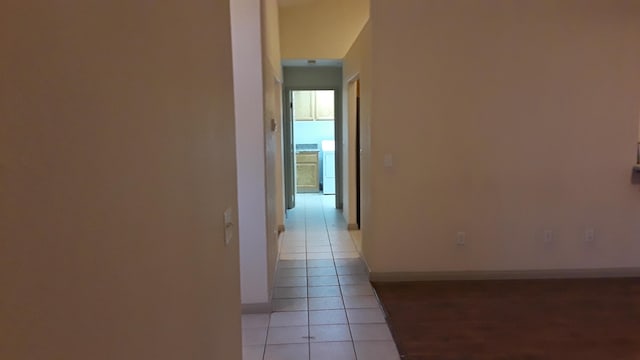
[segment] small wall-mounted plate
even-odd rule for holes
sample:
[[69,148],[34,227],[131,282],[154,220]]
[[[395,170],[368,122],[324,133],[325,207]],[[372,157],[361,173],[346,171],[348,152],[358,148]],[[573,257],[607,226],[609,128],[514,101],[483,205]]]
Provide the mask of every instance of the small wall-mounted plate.
[[228,207],[224,212],[223,216],[224,218],[225,245],[228,246],[233,236],[233,227],[232,210]]

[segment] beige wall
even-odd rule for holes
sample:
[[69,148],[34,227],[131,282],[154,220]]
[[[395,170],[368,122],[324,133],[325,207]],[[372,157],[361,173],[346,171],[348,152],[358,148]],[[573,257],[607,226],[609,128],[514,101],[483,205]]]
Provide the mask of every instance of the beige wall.
[[[362,166],[361,182],[362,186],[361,192],[362,196],[361,203],[367,202],[369,198],[368,194],[370,181],[370,156],[370,131],[372,78],[371,57],[371,45],[372,39],[371,24],[367,23],[344,58],[343,63],[343,103],[348,105],[343,108],[343,132],[343,193],[343,214],[348,225],[356,224],[356,158],[361,155]],[[361,119],[361,153],[356,147],[356,92],[355,83],[357,79],[360,83],[361,107],[360,111]],[[363,217],[361,217],[361,229],[366,232],[365,227],[362,223]],[[361,211],[368,210],[363,207]]]
[[[282,113],[280,99],[282,76],[279,42],[277,0],[262,0],[262,38],[263,43],[262,62],[263,76],[264,128],[265,162],[266,166],[267,222],[267,256],[269,289],[272,289],[278,252],[278,225],[284,225],[284,204],[282,168],[282,142],[281,138],[282,120]],[[276,122],[276,130],[271,127],[272,120]]]
[[[371,12],[373,39],[373,95],[371,125],[371,198],[365,214],[364,252],[373,272],[457,270],[490,270],[640,267],[640,188],[630,183],[631,166],[635,163],[640,97],[640,3],[629,1],[483,1],[467,0],[445,1],[402,0],[373,2]],[[457,231],[466,231],[467,245],[457,248],[455,241]],[[586,228],[596,229],[594,243],[583,242]],[[554,240],[545,244],[542,235],[545,230],[553,230]],[[393,155],[393,167],[383,167],[384,154]]]
[[280,32],[279,28],[280,24],[278,3],[277,0],[261,0],[262,14],[263,47],[265,57],[272,68],[276,78],[282,81],[281,53]]
[[281,53],[283,59],[339,59],[343,57],[353,43],[369,17],[369,0],[317,0],[319,1],[302,2],[298,5],[280,6],[280,33]]
[[223,241],[223,210],[236,207],[233,100],[228,2],[153,2],[121,1],[99,2],[72,1],[61,3],[5,1],[0,10],[0,53],[0,161],[2,170],[0,210],[0,359],[240,359],[240,313],[237,238],[226,248]]

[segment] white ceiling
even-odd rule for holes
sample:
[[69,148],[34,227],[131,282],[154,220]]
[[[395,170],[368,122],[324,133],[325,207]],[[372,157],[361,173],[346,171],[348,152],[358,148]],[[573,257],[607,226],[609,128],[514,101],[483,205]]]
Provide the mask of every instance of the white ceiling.
[[291,6],[307,4],[317,1],[318,0],[277,0],[280,7],[287,7]]

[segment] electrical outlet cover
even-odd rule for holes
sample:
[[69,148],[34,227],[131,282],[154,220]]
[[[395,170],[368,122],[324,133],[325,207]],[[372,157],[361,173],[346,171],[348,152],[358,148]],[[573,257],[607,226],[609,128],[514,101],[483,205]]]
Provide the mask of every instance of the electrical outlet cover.
[[594,229],[590,228],[585,230],[585,239],[584,237],[585,242],[591,243],[592,242],[595,240],[595,233]]

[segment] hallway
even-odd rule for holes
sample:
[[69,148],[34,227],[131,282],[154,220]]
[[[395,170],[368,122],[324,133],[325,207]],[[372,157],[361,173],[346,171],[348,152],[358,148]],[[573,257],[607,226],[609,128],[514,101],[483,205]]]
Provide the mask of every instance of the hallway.
[[272,303],[273,312],[269,314],[250,314],[242,316],[243,338],[243,360],[397,360],[399,357],[381,309],[369,282],[365,266],[346,227],[341,213],[334,208],[335,197],[318,194],[297,194],[296,208],[289,212],[284,237],[281,248]]

